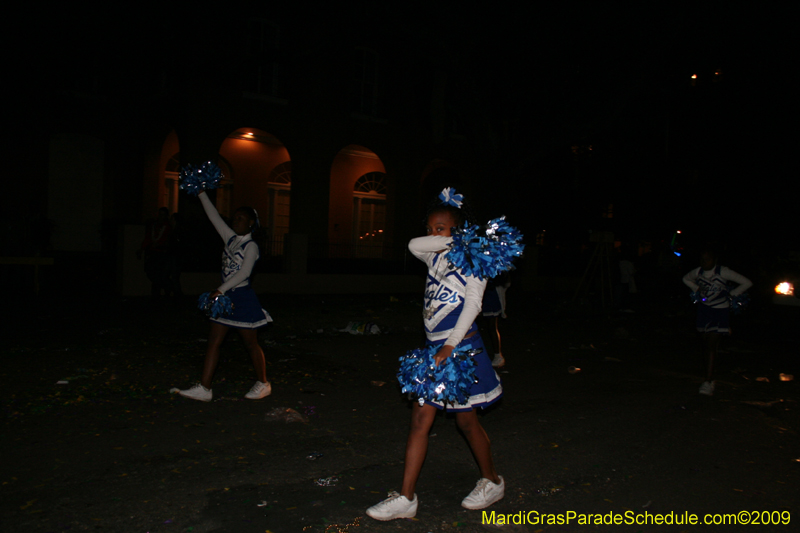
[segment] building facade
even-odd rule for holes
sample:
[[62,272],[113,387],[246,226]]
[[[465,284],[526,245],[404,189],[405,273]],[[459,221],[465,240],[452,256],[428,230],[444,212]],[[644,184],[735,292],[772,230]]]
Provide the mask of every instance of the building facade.
[[[79,264],[94,260],[122,292],[120,269],[140,243],[132,242],[160,207],[181,215],[191,245],[183,267],[189,271],[214,271],[219,251],[197,200],[178,189],[180,167],[212,160],[226,175],[221,188],[210,194],[222,216],[229,216],[241,204],[256,208],[266,233],[262,269],[274,272],[316,273],[379,272],[403,273],[406,242],[421,232],[424,203],[443,184],[471,192],[483,162],[459,124],[464,122],[448,98],[457,77],[436,50],[390,21],[369,24],[342,13],[333,13],[327,23],[310,24],[298,10],[183,21],[182,29],[151,21],[135,25],[109,20],[108,27],[93,27],[63,42],[53,37],[51,46],[35,57],[38,65],[27,99],[36,104],[21,128],[38,139],[19,148],[35,163],[26,167],[27,180],[16,184],[21,201],[5,212],[11,223],[4,240],[21,256],[44,252],[58,257],[54,269],[80,270]],[[37,229],[26,223],[35,218],[46,221]],[[293,241],[293,259],[287,259]]]

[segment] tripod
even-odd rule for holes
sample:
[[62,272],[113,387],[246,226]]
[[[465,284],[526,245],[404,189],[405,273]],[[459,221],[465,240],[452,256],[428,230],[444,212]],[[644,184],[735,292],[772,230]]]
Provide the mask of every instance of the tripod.
[[595,277],[599,275],[599,284],[602,307],[604,311],[613,301],[613,287],[611,267],[611,258],[613,250],[614,238],[612,232],[593,232],[590,237],[590,241],[595,243],[595,247],[583,276],[579,282],[572,301],[576,300],[583,290],[588,293]]

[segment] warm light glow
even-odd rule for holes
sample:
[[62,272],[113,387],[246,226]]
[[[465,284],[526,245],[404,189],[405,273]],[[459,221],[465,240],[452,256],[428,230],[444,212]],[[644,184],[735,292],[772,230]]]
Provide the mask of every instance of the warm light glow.
[[681,234],[682,232],[679,230],[677,230],[677,234]]
[[697,75],[695,74],[694,74],[690,77],[693,79],[697,79]]
[[792,283],[787,282],[783,282],[778,284],[775,288],[775,292],[778,294],[790,296],[794,295],[794,287]]

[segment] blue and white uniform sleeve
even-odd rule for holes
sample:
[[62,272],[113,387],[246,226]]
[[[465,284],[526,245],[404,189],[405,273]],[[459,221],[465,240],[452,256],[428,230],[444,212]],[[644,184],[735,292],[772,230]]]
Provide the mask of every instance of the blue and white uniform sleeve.
[[482,280],[471,276],[467,278],[465,301],[460,314],[456,323],[444,344],[455,347],[462,342],[462,340],[480,312],[482,308],[482,301],[487,282],[486,278]]
[[683,278],[683,283],[689,287],[694,293],[700,288],[695,282],[698,276],[700,271],[700,267],[698,267],[686,274]]
[[740,274],[724,266],[720,270],[720,275],[727,280],[739,284],[729,292],[730,296],[734,297],[739,295],[751,288],[753,284],[751,280]]
[[448,246],[452,241],[452,237],[440,236],[432,236],[417,237],[411,240],[408,245],[409,251],[417,258],[424,261],[436,253],[447,250]]
[[213,204],[212,204],[204,190],[198,196],[205,211],[209,219],[226,244],[230,238],[236,234],[224,221]]
[[259,257],[259,252],[258,247],[254,242],[249,246],[245,246],[244,251],[244,259],[241,267],[238,272],[229,278],[221,285],[217,289],[220,293],[224,293],[229,290],[236,287],[247,280],[250,276],[254,266]]

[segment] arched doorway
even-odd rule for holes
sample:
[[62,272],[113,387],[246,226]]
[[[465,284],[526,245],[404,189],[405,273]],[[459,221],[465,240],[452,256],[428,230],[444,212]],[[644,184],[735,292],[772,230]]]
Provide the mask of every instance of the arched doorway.
[[335,156],[331,169],[329,209],[329,257],[381,257],[387,233],[387,203],[391,200],[389,194],[389,177],[381,160],[376,154],[367,148],[357,145],[348,145]]
[[289,231],[290,211],[291,161],[288,151],[281,141],[271,134],[256,128],[239,128],[227,136],[220,149],[220,155],[229,169],[228,175],[233,179],[222,190],[223,199],[218,196],[217,205],[221,213],[227,208],[234,209],[244,204],[257,209],[262,227],[267,231],[267,240],[266,253],[280,256],[283,252],[283,237]]
[[353,239],[356,257],[381,258],[385,240],[386,220],[386,203],[387,193],[386,174],[379,172],[370,172],[360,177],[354,185],[353,196]]

